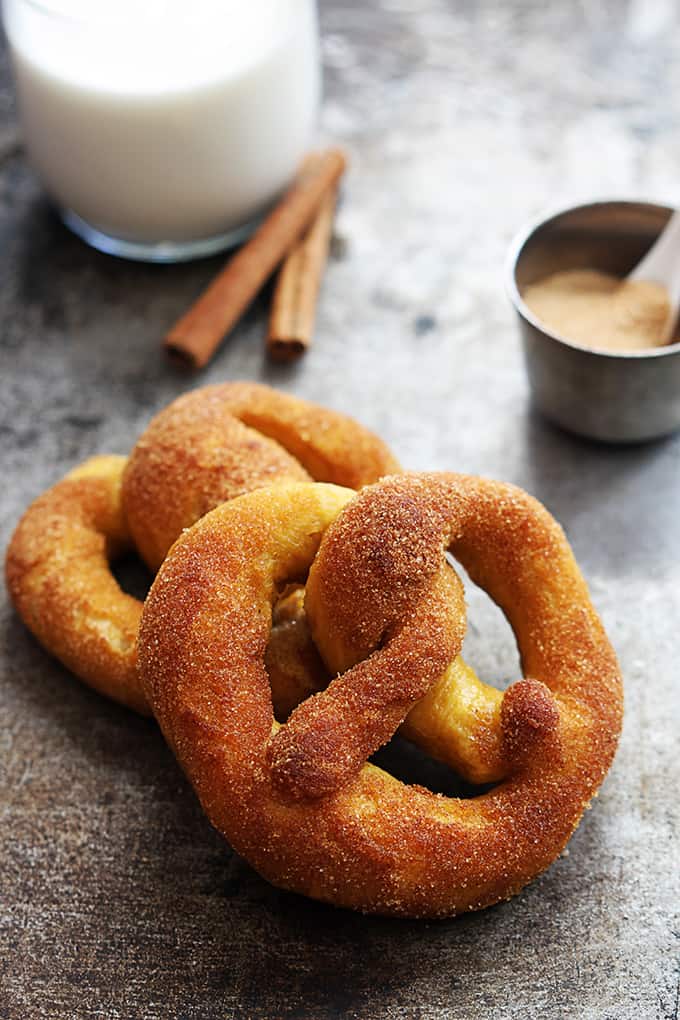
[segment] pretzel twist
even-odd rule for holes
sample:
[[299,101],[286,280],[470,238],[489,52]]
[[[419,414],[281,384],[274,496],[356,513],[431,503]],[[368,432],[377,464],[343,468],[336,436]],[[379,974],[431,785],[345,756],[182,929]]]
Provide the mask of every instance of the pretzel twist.
[[[215,509],[179,540],[161,568],[146,603],[140,631],[140,664],[145,689],[155,714],[214,824],[263,876],[278,885],[345,906],[395,915],[440,916],[480,908],[512,895],[557,857],[601,783],[615,752],[621,721],[622,697],[618,666],[561,528],[537,502],[514,487],[456,474],[391,477],[356,494],[333,486],[300,484],[258,490]],[[489,792],[469,800],[442,797],[399,782],[364,759],[388,737],[458,649],[464,632],[460,585],[443,559],[447,547],[505,611],[516,634],[526,677],[511,685],[487,720],[487,738],[497,748],[505,779]],[[282,583],[302,578],[312,566],[306,596],[312,628],[330,667],[346,671],[295,710],[285,726],[276,724],[264,662],[273,602]]]

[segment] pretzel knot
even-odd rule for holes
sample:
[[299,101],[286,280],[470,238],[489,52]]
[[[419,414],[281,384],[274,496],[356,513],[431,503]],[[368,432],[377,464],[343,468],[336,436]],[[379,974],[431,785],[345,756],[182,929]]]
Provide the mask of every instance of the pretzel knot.
[[[213,823],[262,875],[278,885],[344,906],[394,915],[441,916],[482,907],[510,896],[551,863],[564,846],[611,764],[621,724],[622,694],[618,666],[561,528],[538,502],[512,486],[454,474],[392,476],[358,494],[330,485],[297,484],[263,489],[216,508],[178,541],[160,570],[144,609],[139,642],[141,675],[152,708]],[[303,701],[283,727],[275,721],[264,660],[273,604],[282,585],[307,574],[306,605],[314,638],[329,668],[339,674],[324,691]],[[448,548],[505,612],[516,635],[525,676],[501,694],[483,685],[457,657],[464,634],[464,603],[460,581],[444,559]],[[400,782],[365,760],[400,726],[475,775],[494,774],[497,786],[471,799],[446,798]]]

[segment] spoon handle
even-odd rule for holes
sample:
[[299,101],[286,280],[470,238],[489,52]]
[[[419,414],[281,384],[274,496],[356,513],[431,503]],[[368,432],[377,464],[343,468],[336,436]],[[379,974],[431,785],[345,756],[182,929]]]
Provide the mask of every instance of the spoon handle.
[[663,344],[671,340],[677,319],[680,300],[680,210],[674,212],[660,236],[647,253],[627,277],[631,281],[651,281],[664,285],[668,293],[670,311],[662,339]]

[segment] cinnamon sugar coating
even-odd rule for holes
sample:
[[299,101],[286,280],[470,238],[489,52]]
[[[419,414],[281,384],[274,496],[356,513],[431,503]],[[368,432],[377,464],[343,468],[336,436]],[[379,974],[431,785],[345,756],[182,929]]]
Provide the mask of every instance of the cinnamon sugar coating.
[[[437,917],[480,908],[511,896],[556,858],[600,785],[615,753],[622,717],[622,692],[618,665],[561,528],[541,505],[517,488],[472,477],[444,473],[391,477],[357,494],[329,485],[293,484],[262,489],[216,508],[179,539],[161,568],[144,607],[139,644],[141,676],[153,710],[213,823],[262,875],[274,884],[343,906],[384,914]],[[505,777],[494,789],[470,800],[443,797],[402,783],[362,759],[393,731],[451,655],[462,639],[463,613],[458,583],[442,557],[447,547],[505,611],[517,638],[526,677],[511,685],[486,721]],[[329,665],[340,663],[345,673],[294,711],[286,726],[276,724],[264,661],[273,604],[283,583],[302,578],[313,563],[307,596],[312,627]]]
[[22,517],[9,544],[5,564],[7,586],[18,613],[42,645],[91,687],[140,712],[150,714],[137,674],[137,637],[142,603],[121,591],[110,569],[110,561],[133,547],[122,511],[120,493],[125,457],[112,455],[91,458],[35,500]]
[[[6,561],[7,585],[19,614],[44,647],[93,688],[139,712],[150,713],[137,673],[136,638],[142,603],[122,591],[110,570],[110,560],[135,546],[155,568],[180,532],[221,501],[262,485],[317,476],[337,478],[356,486],[375,480],[398,465],[380,438],[350,418],[257,384],[230,383],[198,389],[172,403],[152,421],[127,462],[122,456],[93,457],[39,497],[24,514],[9,545]],[[276,622],[267,654],[277,714],[284,719],[300,700],[329,681],[309,634],[300,600],[292,599],[285,619]]]
[[377,436],[347,416],[256,383],[231,382],[199,388],[178,398],[154,418],[131,452],[123,483],[124,510],[137,548],[150,567],[156,570],[178,534],[220,503],[260,487],[279,483],[318,480],[358,488],[400,468],[387,447]]

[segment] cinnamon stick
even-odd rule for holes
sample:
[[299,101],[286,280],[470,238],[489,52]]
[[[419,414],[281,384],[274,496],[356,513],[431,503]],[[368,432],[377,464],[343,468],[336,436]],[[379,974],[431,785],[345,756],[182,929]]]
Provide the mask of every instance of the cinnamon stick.
[[291,361],[302,355],[310,345],[316,317],[317,300],[324,268],[327,260],[337,197],[337,185],[332,185],[322,202],[311,225],[287,256],[279,273],[272,304],[267,342],[267,349],[270,356],[278,361]]
[[331,148],[306,163],[292,186],[250,239],[227,264],[198,299],[173,327],[164,339],[164,347],[168,354],[185,367],[198,369],[207,363],[227,333],[240,317],[274,269],[309,224],[328,190],[338,181],[346,166],[346,157],[340,149]]

